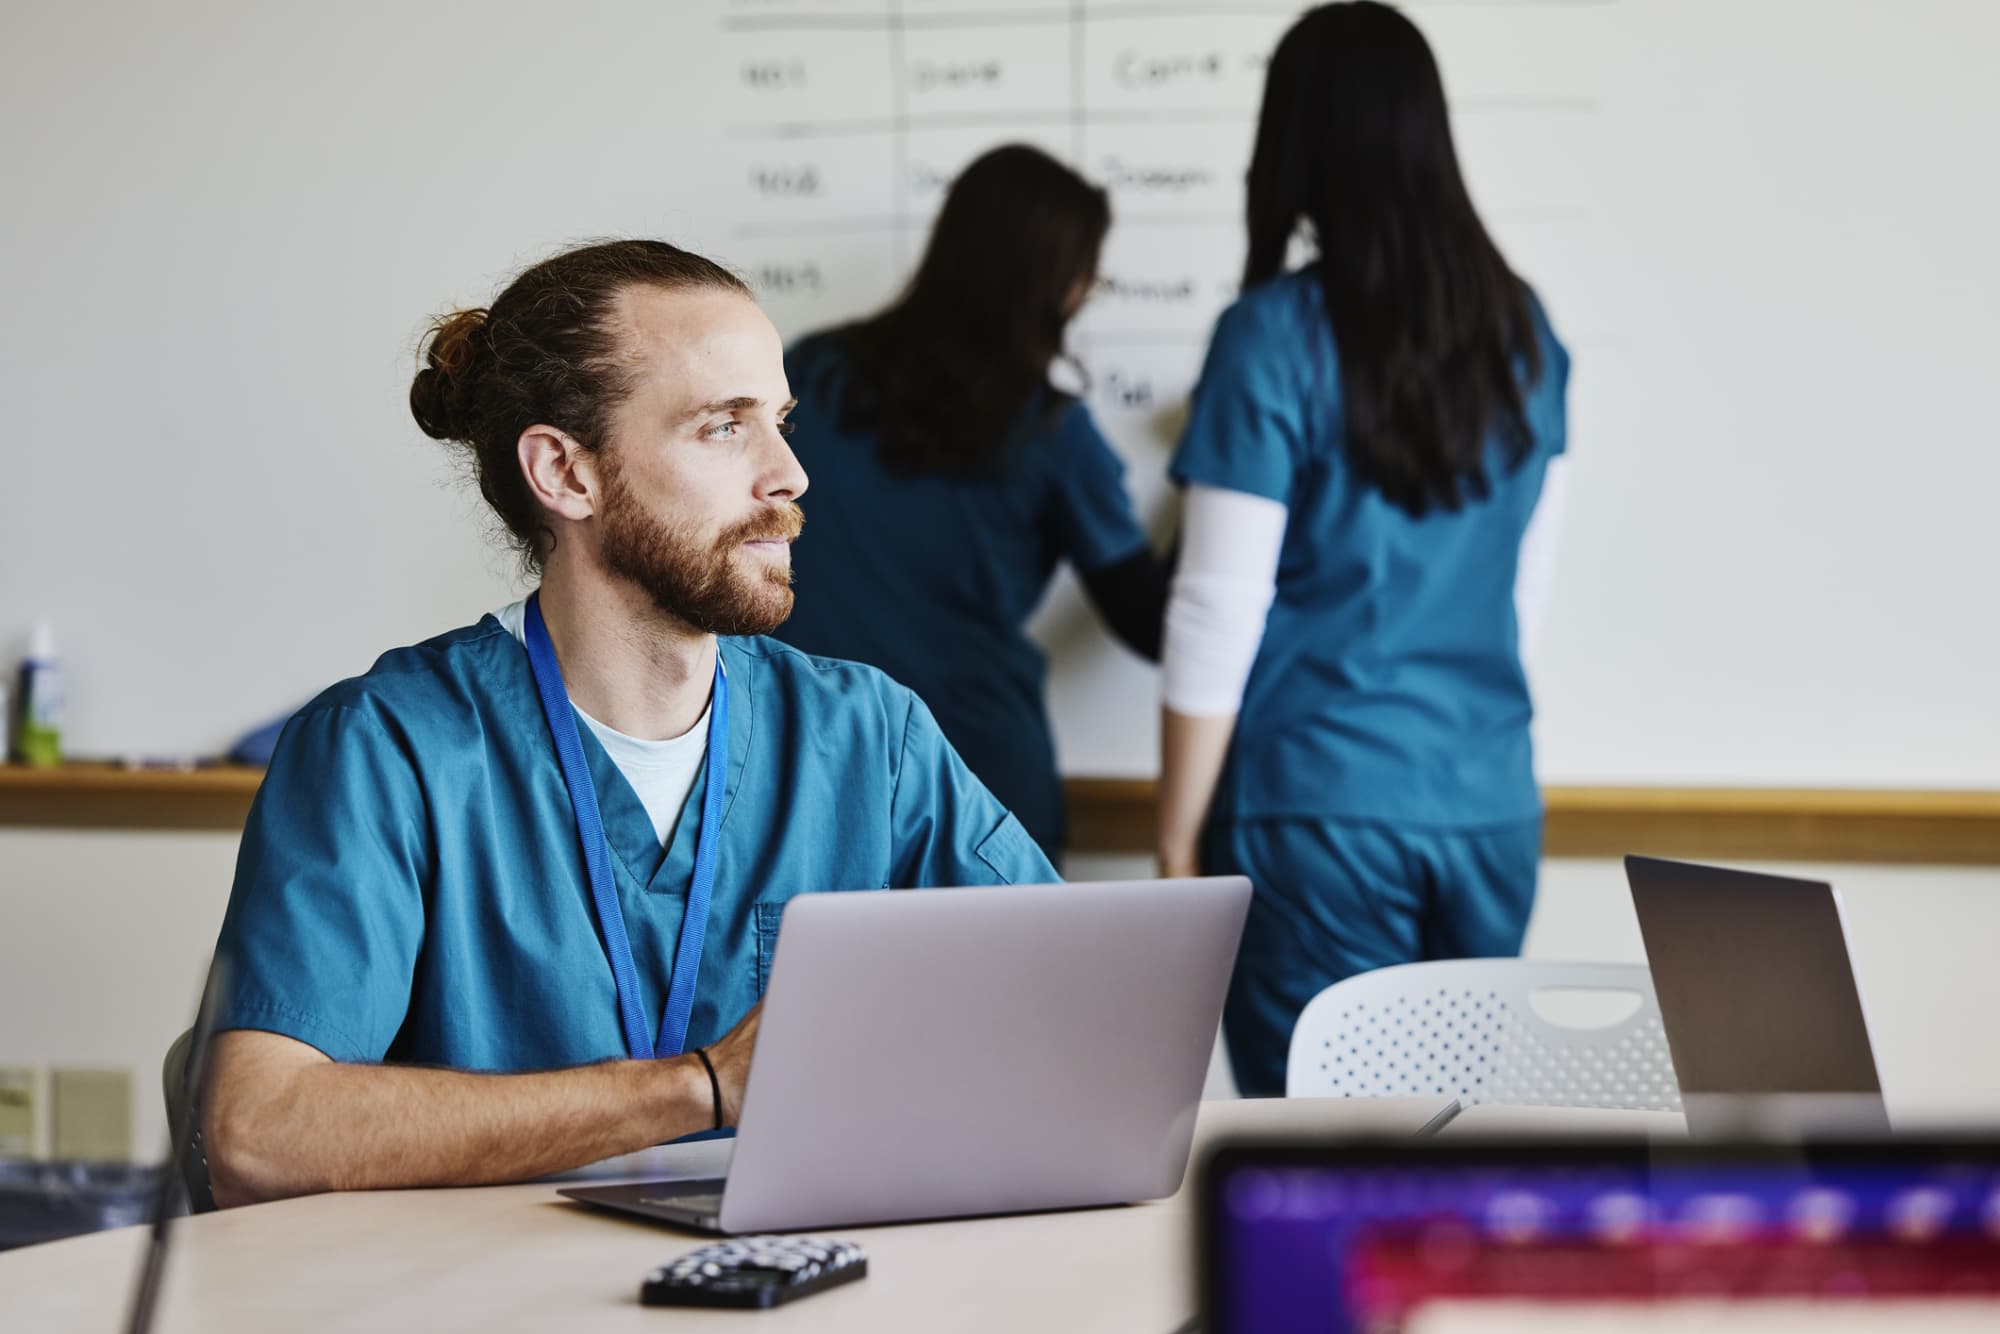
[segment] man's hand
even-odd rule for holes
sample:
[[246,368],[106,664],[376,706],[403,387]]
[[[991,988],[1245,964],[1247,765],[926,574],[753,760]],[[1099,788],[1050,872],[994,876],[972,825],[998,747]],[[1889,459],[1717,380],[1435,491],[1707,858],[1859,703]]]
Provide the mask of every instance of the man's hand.
[[744,1092],[760,1024],[762,1001],[752,1007],[731,1031],[707,1049],[710,1059],[714,1066],[721,1092],[723,1124],[733,1126],[740,1120]]
[[[309,1045],[268,1031],[232,1030],[217,1035],[203,1133],[217,1203],[230,1205],[326,1190],[486,1184],[543,1176],[710,1128],[714,1111],[709,1083],[693,1052],[670,1060],[628,1060],[527,1074],[491,1075],[411,1066],[337,1063]],[[724,1094],[726,1120],[736,1117],[757,1027],[755,1010],[712,1050]]]

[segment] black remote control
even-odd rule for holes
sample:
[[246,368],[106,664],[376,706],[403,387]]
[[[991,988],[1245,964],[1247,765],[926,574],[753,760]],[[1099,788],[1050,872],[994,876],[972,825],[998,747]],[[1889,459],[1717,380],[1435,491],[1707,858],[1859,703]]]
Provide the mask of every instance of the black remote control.
[[701,1247],[648,1274],[639,1295],[642,1305],[689,1305],[752,1308],[769,1308],[866,1276],[866,1256],[856,1244],[809,1236],[761,1235],[738,1238]]

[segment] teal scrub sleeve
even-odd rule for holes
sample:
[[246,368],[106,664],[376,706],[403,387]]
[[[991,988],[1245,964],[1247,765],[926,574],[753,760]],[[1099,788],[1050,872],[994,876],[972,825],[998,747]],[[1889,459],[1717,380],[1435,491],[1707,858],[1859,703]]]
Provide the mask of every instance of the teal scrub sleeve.
[[1058,548],[1081,574],[1090,574],[1121,562],[1148,545],[1148,538],[1135,513],[1124,480],[1125,466],[1104,436],[1087,407],[1079,400],[1065,410],[1056,438],[1050,519]]
[[1190,416],[1169,472],[1183,485],[1200,484],[1249,493],[1289,504],[1293,482],[1306,461],[1308,437],[1302,347],[1306,341],[1296,332],[1287,338],[1261,307],[1242,300],[1225,311],[1218,321],[1191,404]]
[[928,707],[911,692],[905,692],[908,708],[891,796],[893,859],[891,886],[899,888],[1051,883],[1061,879],[1036,842],[966,766],[939,729]]
[[1546,381],[1546,389],[1539,385],[1530,399],[1541,409],[1533,424],[1535,435],[1551,456],[1565,453],[1567,449],[1567,390],[1571,367],[1571,357],[1566,348],[1556,339],[1551,331],[1544,346],[1543,375]]
[[1524,386],[1524,405],[1531,434],[1538,449],[1549,456],[1560,455],[1567,450],[1567,392],[1572,357],[1557,335],[1539,295],[1530,288],[1527,294],[1540,362],[1540,377],[1528,382],[1525,363],[1520,370]]
[[265,1030],[297,1039],[342,1062],[383,1060],[408,1013],[415,962],[424,934],[423,888],[429,875],[425,800],[407,755],[376,718],[358,708],[333,704],[301,712],[285,729],[246,825],[218,951],[228,959],[232,981],[217,1027]]

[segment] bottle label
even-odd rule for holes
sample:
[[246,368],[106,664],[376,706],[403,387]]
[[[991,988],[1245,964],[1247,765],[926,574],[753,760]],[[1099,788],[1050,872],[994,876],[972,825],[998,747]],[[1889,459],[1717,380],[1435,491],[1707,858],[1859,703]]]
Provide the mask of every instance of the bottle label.
[[62,679],[59,671],[49,667],[36,665],[30,667],[25,687],[23,703],[25,724],[32,728],[42,728],[59,731],[63,722],[64,698]]
[[48,767],[61,762],[60,733],[63,719],[64,701],[61,673],[54,665],[30,661],[25,665],[22,677],[21,725],[16,744],[20,760],[32,766]]

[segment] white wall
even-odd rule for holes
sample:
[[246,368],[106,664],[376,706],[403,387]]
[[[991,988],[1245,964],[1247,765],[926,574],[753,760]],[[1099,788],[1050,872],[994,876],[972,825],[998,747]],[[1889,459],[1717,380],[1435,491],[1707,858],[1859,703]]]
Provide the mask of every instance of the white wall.
[[[50,614],[68,651],[74,747],[97,752],[210,749],[393,646],[471,619],[511,591],[509,563],[483,542],[480,506],[404,408],[415,340],[427,313],[483,298],[518,265],[565,241],[604,232],[668,235],[743,265],[788,333],[865,310],[899,283],[945,176],[993,141],[1030,137],[1114,183],[1120,219],[1105,261],[1118,290],[1086,310],[1078,344],[1097,372],[1096,401],[1149,508],[1162,503],[1166,436],[1242,254],[1236,206],[1265,52],[1288,19],[1284,7],[1176,6],[1180,17],[1131,18],[1115,7],[907,0],[898,37],[885,0],[604,2],[557,13],[526,1],[306,6],[203,0],[158,6],[15,0],[0,19],[0,224],[0,397],[7,405],[8,554],[0,557],[0,649]],[[1544,293],[1576,356],[1570,521],[1536,673],[1549,780],[2000,785],[2000,717],[1990,686],[2000,654],[2000,546],[1985,512],[2000,483],[1990,400],[2000,304],[2000,177],[1984,169],[2000,120],[1987,54],[2000,45],[2000,7],[1971,0],[1608,0],[1596,4],[1415,3],[1444,63],[1471,183],[1504,249]],[[1110,646],[1065,593],[1045,616],[1062,750],[1070,772],[1149,773],[1154,759],[1150,673]]]
[[238,840],[234,834],[128,834],[0,830],[0,1065],[93,1066],[130,1070],[134,1088],[134,1152],[140,1159],[157,1159],[167,1139],[158,1075],[168,1044],[192,1022],[207,960],[226,905]]

